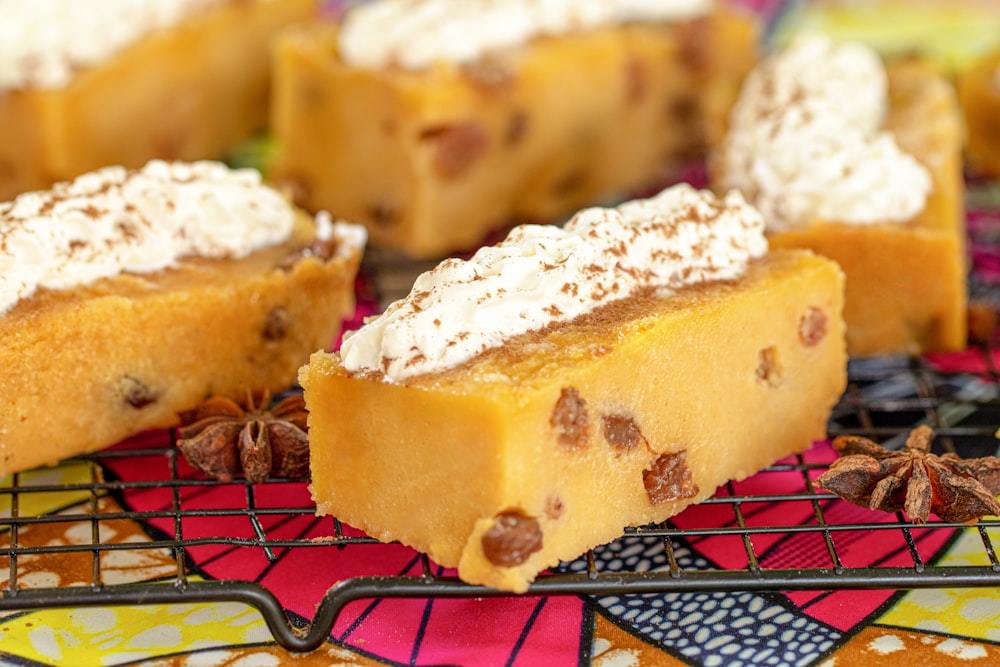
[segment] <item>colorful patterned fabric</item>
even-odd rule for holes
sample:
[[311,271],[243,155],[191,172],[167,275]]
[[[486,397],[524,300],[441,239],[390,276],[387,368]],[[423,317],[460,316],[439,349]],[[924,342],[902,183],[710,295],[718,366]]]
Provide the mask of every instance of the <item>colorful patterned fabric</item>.
[[[326,642],[312,652],[293,655],[277,644],[260,610],[241,601],[187,602],[181,589],[212,581],[251,581],[271,592],[295,627],[308,626],[327,591],[339,582],[368,575],[451,575],[404,546],[358,542],[341,549],[329,541],[339,536],[362,537],[352,529],[314,516],[304,481],[274,482],[255,486],[207,482],[171,451],[169,432],[143,433],[102,455],[12,477],[0,485],[1,548],[0,581],[6,598],[28,589],[93,590],[127,583],[156,582],[179,589],[176,601],[161,604],[25,609],[0,614],[0,664],[81,665],[274,665],[681,666],[1000,665],[1000,597],[995,586],[952,588],[946,576],[934,587],[914,589],[686,590],[637,594],[567,595],[484,598],[371,598],[349,603],[340,613]],[[563,572],[702,572],[771,570],[794,573],[851,569],[993,568],[1000,584],[999,525],[900,527],[900,517],[866,510],[823,495],[809,497],[811,482],[836,455],[823,441],[802,455],[739,483],[721,487],[715,500],[687,510],[669,523],[667,534],[637,531],[559,568]],[[929,420],[970,457],[997,453],[994,431],[1000,423],[1000,348],[978,346],[957,354],[929,356],[916,362],[894,358],[851,362],[852,390],[831,419],[831,433],[873,428],[894,445],[909,428]],[[1000,303],[1000,184],[972,177],[968,193],[972,297]],[[377,310],[370,280],[360,280],[358,319]],[[821,517],[829,525],[860,523],[871,527],[861,531],[815,530]],[[755,9],[772,18],[786,3],[746,0]],[[176,535],[183,535],[183,553],[171,547]],[[96,553],[86,547],[98,542],[110,546]],[[184,484],[160,486],[162,479],[181,479]],[[13,533],[8,526],[33,516]]]

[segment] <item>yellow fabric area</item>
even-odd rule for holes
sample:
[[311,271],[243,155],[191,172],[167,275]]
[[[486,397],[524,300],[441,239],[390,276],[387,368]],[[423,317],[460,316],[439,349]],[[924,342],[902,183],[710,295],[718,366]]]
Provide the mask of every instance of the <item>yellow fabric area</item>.
[[[91,495],[87,489],[38,492],[32,492],[31,487],[44,487],[52,485],[62,485],[66,486],[91,484],[95,481],[94,477],[93,464],[86,461],[67,461],[56,467],[47,467],[20,473],[17,477],[19,491],[16,496],[18,515],[23,517],[30,516],[40,516],[88,499]],[[12,512],[14,497],[9,493],[0,493],[0,517],[9,518]],[[12,488],[15,475],[10,475],[0,480],[0,487],[7,489]],[[0,530],[6,531],[9,527],[3,526]]]
[[[916,590],[910,592],[877,622],[881,624],[1000,642],[1000,590],[994,587],[981,588]],[[962,535],[938,565],[943,567],[982,566],[990,564],[978,528],[964,529]],[[992,529],[986,531],[993,546],[1000,545],[1000,530]]]
[[830,2],[802,3],[783,20],[773,36],[775,45],[784,45],[795,35],[805,33],[823,33],[836,40],[857,40],[870,44],[885,54],[900,54],[916,50],[930,57],[949,70],[960,70],[1000,46],[1000,12],[996,7],[988,8],[985,3],[963,2],[946,2],[930,3],[911,0],[874,0],[870,2],[838,3]]
[[199,604],[155,605],[135,607],[58,609],[11,616],[0,623],[0,652],[55,666],[80,667],[87,665],[113,665],[213,647],[224,647],[274,641],[258,610],[241,603],[206,603]]

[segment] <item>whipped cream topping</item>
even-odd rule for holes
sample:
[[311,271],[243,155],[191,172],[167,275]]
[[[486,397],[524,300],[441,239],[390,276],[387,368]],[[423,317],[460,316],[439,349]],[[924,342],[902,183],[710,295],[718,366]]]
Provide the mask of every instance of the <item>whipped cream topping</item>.
[[858,43],[835,44],[823,37],[809,37],[793,43],[788,49],[764,61],[749,75],[731,114],[729,132],[718,156],[722,187],[740,189],[765,216],[769,229],[784,230],[820,219],[859,224],[908,220],[922,210],[933,185],[927,169],[900,148],[892,134],[882,129],[888,109],[888,85],[884,65],[875,50]]
[[338,245],[335,251],[334,257],[349,257],[358,249],[363,249],[367,241],[368,233],[364,226],[334,219],[328,211],[322,210],[315,215],[316,230],[315,234],[318,241],[323,242],[337,241]]
[[735,279],[743,274],[749,261],[767,253],[763,217],[734,191],[722,199],[684,184],[667,189],[649,199],[632,201],[615,208],[591,208],[578,212],[563,228],[547,225],[521,225],[497,245],[480,248],[469,260],[449,259],[418,277],[409,295],[389,306],[384,313],[346,337],[341,348],[342,365],[350,372],[382,372],[388,382],[455,367],[490,349],[502,346],[508,338],[570,320],[607,304],[651,288],[664,296],[699,282]]
[[28,87],[43,89],[60,89],[70,84],[76,70],[99,64],[153,31],[173,27],[190,16],[233,0],[0,0],[0,89]]
[[[9,202],[0,203],[0,314],[41,288],[56,290],[70,289],[125,272],[148,273],[176,265],[181,257],[197,255],[212,258],[241,258],[260,248],[284,242],[290,237],[295,221],[295,209],[279,192],[262,184],[259,172],[250,169],[232,170],[217,162],[174,163],[153,161],[137,172],[113,166],[84,175],[71,182],[56,184],[51,190],[26,193]],[[363,229],[318,216],[318,235],[344,238],[349,244],[364,245]]]
[[352,8],[345,17],[340,36],[340,56],[348,63],[359,67],[378,68],[393,64],[412,69],[424,68],[438,61],[461,63],[472,61],[491,51],[517,46],[539,36],[565,34],[638,21],[675,21],[703,15],[710,11],[712,0],[376,0]]

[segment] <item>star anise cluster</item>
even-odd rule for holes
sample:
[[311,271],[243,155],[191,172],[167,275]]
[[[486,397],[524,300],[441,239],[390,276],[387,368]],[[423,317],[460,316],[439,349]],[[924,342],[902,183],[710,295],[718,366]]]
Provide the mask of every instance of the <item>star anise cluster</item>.
[[858,436],[841,436],[834,439],[833,446],[841,456],[815,481],[822,487],[856,505],[891,512],[903,511],[911,522],[923,524],[932,512],[944,521],[971,524],[988,515],[1000,515],[1000,504],[995,496],[1000,492],[1000,459],[993,457],[962,459],[952,452],[939,455],[929,453],[934,431],[926,426],[920,426],[911,432],[902,450],[888,450],[871,440]]
[[178,447],[190,463],[210,477],[225,482],[239,476],[256,483],[264,481],[269,477],[301,477],[309,473],[309,459],[307,414],[301,394],[289,396],[272,407],[270,393],[265,391],[257,398],[249,392],[244,406],[227,397],[215,396],[203,402],[178,430]]

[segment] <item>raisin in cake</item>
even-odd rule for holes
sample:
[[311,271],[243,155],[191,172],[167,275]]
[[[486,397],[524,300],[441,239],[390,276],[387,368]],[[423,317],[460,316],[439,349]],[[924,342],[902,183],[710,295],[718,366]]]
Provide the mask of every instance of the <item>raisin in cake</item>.
[[353,310],[354,282],[365,238],[363,227],[331,222],[328,216],[311,217],[291,206],[279,192],[262,185],[257,171],[229,169],[219,163],[150,163],[139,171],[108,167],[45,191],[28,193],[0,206],[0,440],[0,475],[102,448],[143,429],[168,426],[212,393],[244,398],[248,389],[280,391],[294,383],[297,370],[317,348],[331,345],[344,317]]
[[683,185],[614,209],[590,208],[579,213],[564,228],[536,225],[517,226],[499,245],[483,247],[468,261],[449,259],[418,278],[410,295],[346,338],[340,353],[317,352],[299,374],[310,416],[311,488],[319,513],[333,515],[382,540],[397,540],[423,551],[470,582],[523,592],[538,572],[619,536],[625,527],[661,521],[706,498],[727,480],[739,479],[824,437],[828,414],[847,384],[842,315],[843,277],[835,263],[803,249],[768,252],[761,217],[735,193],[721,200]]

